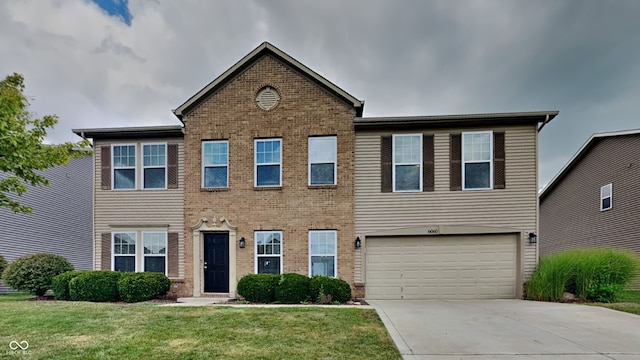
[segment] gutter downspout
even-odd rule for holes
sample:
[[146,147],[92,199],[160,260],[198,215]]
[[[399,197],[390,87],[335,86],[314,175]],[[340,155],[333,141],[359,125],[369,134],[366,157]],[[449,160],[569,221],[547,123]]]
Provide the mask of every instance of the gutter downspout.
[[538,133],[542,130],[547,123],[549,123],[550,119],[550,118],[549,114],[547,114],[545,119],[541,126],[537,129]]

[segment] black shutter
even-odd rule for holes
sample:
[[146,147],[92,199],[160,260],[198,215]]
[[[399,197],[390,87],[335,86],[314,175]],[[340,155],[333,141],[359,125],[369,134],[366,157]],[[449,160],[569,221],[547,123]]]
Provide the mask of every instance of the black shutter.
[[450,137],[450,191],[462,191],[462,161],[461,163],[462,153],[461,134],[451,134]]
[[111,270],[111,233],[101,233],[101,270]]
[[505,189],[505,179],[506,175],[505,170],[505,132],[494,132],[494,155],[494,189]]
[[392,136],[382,136],[381,139],[381,192],[392,192],[392,173],[393,175],[392,166]]
[[423,192],[429,192],[434,191],[434,135],[430,134],[424,134],[423,137]]
[[167,148],[167,183],[168,181],[167,188],[170,189],[178,189],[178,144],[169,144]]
[[167,276],[170,277],[178,277],[179,261],[178,237],[178,233],[174,232],[168,233],[167,255],[168,259],[168,263]]
[[101,146],[101,190],[111,190],[111,146]]

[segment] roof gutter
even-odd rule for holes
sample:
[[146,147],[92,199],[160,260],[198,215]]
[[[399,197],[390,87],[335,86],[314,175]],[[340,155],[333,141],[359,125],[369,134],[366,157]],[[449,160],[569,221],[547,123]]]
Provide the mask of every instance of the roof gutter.
[[545,125],[551,121],[550,116],[551,115],[547,114],[545,119],[541,125],[540,125],[537,130],[539,134],[542,129],[543,129]]

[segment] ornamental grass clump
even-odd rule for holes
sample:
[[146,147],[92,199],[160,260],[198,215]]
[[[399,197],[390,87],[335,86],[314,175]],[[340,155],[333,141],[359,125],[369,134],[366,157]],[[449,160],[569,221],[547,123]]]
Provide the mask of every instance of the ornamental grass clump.
[[566,291],[572,293],[578,298],[584,301],[613,302],[622,290],[626,288],[637,275],[640,264],[639,258],[634,254],[628,251],[607,249],[577,249],[555,254],[542,258],[527,284],[527,297],[532,300],[551,301],[560,301]]

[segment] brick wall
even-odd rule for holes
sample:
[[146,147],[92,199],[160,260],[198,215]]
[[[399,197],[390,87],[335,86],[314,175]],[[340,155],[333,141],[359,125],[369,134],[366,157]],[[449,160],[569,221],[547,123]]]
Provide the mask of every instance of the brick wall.
[[[283,271],[308,275],[308,231],[316,229],[335,229],[338,233],[338,276],[353,284],[354,276],[354,152],[353,107],[332,95],[293,69],[268,55],[261,58],[184,116],[185,130],[185,286],[182,295],[189,296],[193,291],[193,235],[190,228],[201,218],[225,217],[232,226],[237,226],[237,239],[244,237],[247,241],[246,248],[237,250],[237,279],[254,271],[254,230],[281,230],[283,246]],[[336,135],[338,145],[337,186],[308,187],[308,137],[313,135]],[[254,138],[277,137],[282,138],[282,187],[275,189],[254,189]],[[201,190],[201,140],[225,139],[229,141],[229,189],[222,191]],[[280,95],[279,105],[270,111],[261,110],[255,103],[256,94],[265,84],[276,88]]]

